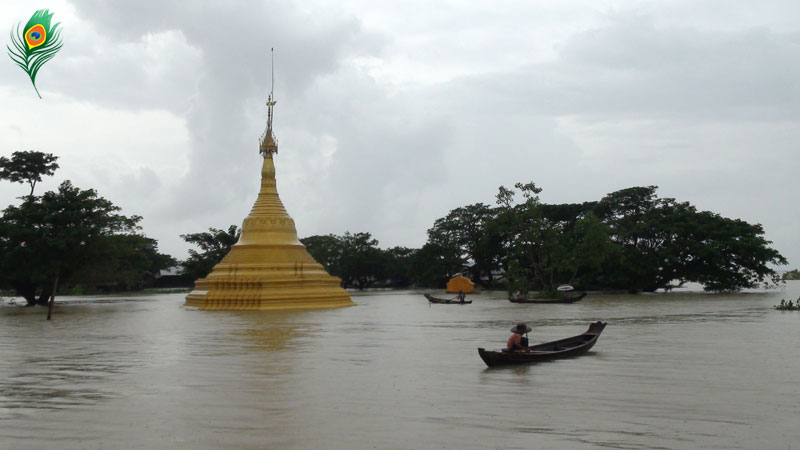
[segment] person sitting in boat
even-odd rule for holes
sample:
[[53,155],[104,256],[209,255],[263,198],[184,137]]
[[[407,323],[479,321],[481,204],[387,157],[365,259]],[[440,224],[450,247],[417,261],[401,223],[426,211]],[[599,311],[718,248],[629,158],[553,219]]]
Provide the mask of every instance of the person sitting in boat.
[[457,298],[459,302],[464,303],[465,301],[465,295],[462,289],[458,293]]
[[520,323],[513,328],[511,330],[513,334],[508,340],[507,345],[507,349],[509,352],[518,351],[523,351],[527,352],[531,350],[528,347],[528,337],[522,336],[533,330],[524,323]]

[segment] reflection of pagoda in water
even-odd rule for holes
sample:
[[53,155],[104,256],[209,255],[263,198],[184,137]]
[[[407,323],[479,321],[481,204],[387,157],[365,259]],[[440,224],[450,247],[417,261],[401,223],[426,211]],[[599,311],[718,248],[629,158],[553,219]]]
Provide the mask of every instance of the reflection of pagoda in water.
[[294,222],[285,209],[277,193],[273,155],[278,153],[278,146],[272,130],[273,94],[270,93],[267,104],[268,108],[267,128],[260,142],[260,152],[263,157],[261,188],[251,212],[244,220],[240,239],[208,276],[195,282],[195,289],[187,296],[185,305],[205,309],[239,310],[244,309],[304,309],[333,308],[354,305],[349,295],[340,285],[340,279],[329,275],[321,265],[315,261],[299,241]]

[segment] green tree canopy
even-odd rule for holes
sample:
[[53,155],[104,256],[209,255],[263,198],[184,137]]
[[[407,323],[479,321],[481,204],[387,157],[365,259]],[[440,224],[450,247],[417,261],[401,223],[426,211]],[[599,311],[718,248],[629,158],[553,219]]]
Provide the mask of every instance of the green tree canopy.
[[687,202],[678,202],[671,198],[657,198],[655,186],[623,189],[607,195],[597,205],[594,212],[610,227],[612,240],[619,246],[620,258],[604,268],[605,278],[601,285],[627,289],[632,292],[665,289],[690,281],[702,283],[705,289],[711,291],[725,291],[756,287],[760,283],[778,282],[778,275],[772,267],[786,263],[785,258],[769,246],[771,242],[765,239],[763,227],[735,219],[731,219],[706,211],[699,211]]
[[109,247],[114,241],[113,236],[136,233],[140,216],[129,217],[119,214],[120,208],[98,195],[93,189],[83,190],[66,181],[59,186],[58,191],[48,191],[40,197],[29,196],[18,206],[10,206],[5,209],[0,227],[0,272],[3,278],[0,282],[11,287],[30,304],[44,304],[50,296],[57,280],[67,281],[73,279],[76,274],[84,273],[110,263],[103,257],[111,252]]
[[458,259],[459,271],[469,272],[473,281],[487,288],[491,288],[494,280],[501,257],[501,245],[502,235],[495,225],[497,216],[498,210],[481,203],[453,209],[447,216],[436,220],[433,227],[428,230],[428,243],[438,247],[454,250],[454,257],[453,264]]
[[444,287],[449,279],[463,271],[463,260],[459,248],[447,247],[434,243],[428,242],[412,256],[412,272],[417,284],[421,286],[432,287]]
[[316,261],[323,265],[330,274],[339,277],[342,281],[342,286],[346,288],[353,287],[362,290],[380,281],[384,281],[389,275],[391,257],[377,247],[378,243],[369,233],[354,233],[346,232],[341,236],[332,235],[322,236],[312,236],[300,240]]
[[92,286],[101,286],[118,291],[130,291],[144,289],[154,280],[159,272],[163,269],[175,266],[177,262],[173,257],[159,252],[157,240],[139,234],[116,234],[103,236],[95,260],[100,263],[85,266],[73,277],[76,282]]
[[540,202],[538,195],[542,190],[533,183],[517,183],[515,187],[523,197],[519,204],[515,200],[517,191],[500,186],[497,196],[499,228],[505,233],[506,261],[508,290],[526,292],[533,289],[543,291],[549,295],[555,295],[558,285],[572,282],[584,267],[598,267],[613,251],[606,226],[588,211],[587,205],[545,205]]
[[568,283],[583,289],[623,289],[635,292],[668,289],[690,281],[702,283],[705,289],[713,291],[738,290],[780,280],[773,268],[787,262],[777,250],[772,249],[762,227],[697,209],[688,203],[669,198],[658,198],[655,186],[633,187],[610,193],[598,201],[573,204],[549,205],[539,201],[540,189],[533,183],[517,183],[513,189],[499,187],[496,209],[478,203],[455,209],[434,223],[425,246],[415,254],[412,271],[419,285],[440,285],[457,272],[468,271],[476,283],[494,273],[503,273],[508,290],[537,290],[553,293],[559,284]]
[[796,269],[785,272],[782,277],[783,280],[800,280],[800,270]]
[[391,287],[403,287],[411,285],[414,281],[413,268],[413,260],[418,250],[405,247],[397,246],[388,249],[384,252],[386,264],[385,274]]
[[327,235],[316,235],[300,239],[300,242],[304,245],[311,256],[327,270],[330,274],[338,276],[337,273],[341,273],[341,259],[343,252],[343,245],[342,238],[332,234]]

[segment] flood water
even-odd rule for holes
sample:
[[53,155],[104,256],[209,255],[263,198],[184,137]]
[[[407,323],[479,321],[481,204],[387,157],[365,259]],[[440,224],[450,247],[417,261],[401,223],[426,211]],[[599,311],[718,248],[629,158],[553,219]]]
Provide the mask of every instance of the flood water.
[[[62,297],[51,322],[45,321],[45,309],[0,306],[0,449],[261,449],[593,449],[598,447],[632,449],[784,449],[800,447],[800,312],[775,311],[771,306],[800,296],[800,282],[790,282],[782,292],[711,295],[687,291],[650,295],[591,295],[575,305],[513,305],[499,293],[471,295],[472,305],[430,305],[417,291],[354,293],[356,307],[306,312],[205,312],[182,308],[184,294],[117,297]],[[533,325],[532,344],[580,334],[596,319],[609,323],[594,349],[584,356],[531,365],[488,369],[477,355],[477,347],[501,348],[518,320]]]

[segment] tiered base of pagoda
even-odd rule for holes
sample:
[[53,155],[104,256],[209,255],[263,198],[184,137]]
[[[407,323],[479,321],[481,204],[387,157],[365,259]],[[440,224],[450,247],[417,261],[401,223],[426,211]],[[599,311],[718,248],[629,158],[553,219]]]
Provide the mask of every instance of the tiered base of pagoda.
[[208,310],[279,310],[336,308],[355,305],[346,291],[340,287],[341,280],[328,274],[322,266],[316,262],[299,240],[293,219],[288,215],[277,193],[274,164],[271,151],[267,151],[264,157],[261,173],[261,189],[250,213],[243,221],[241,236],[222,260],[206,277],[195,282],[195,289],[186,298],[185,306]]
[[186,298],[185,306],[208,310],[275,310],[336,308],[355,305],[346,290],[340,288],[340,280],[327,274],[319,264],[269,264],[249,265],[235,264],[231,265],[221,264],[217,265],[208,277],[196,281],[195,288]]

